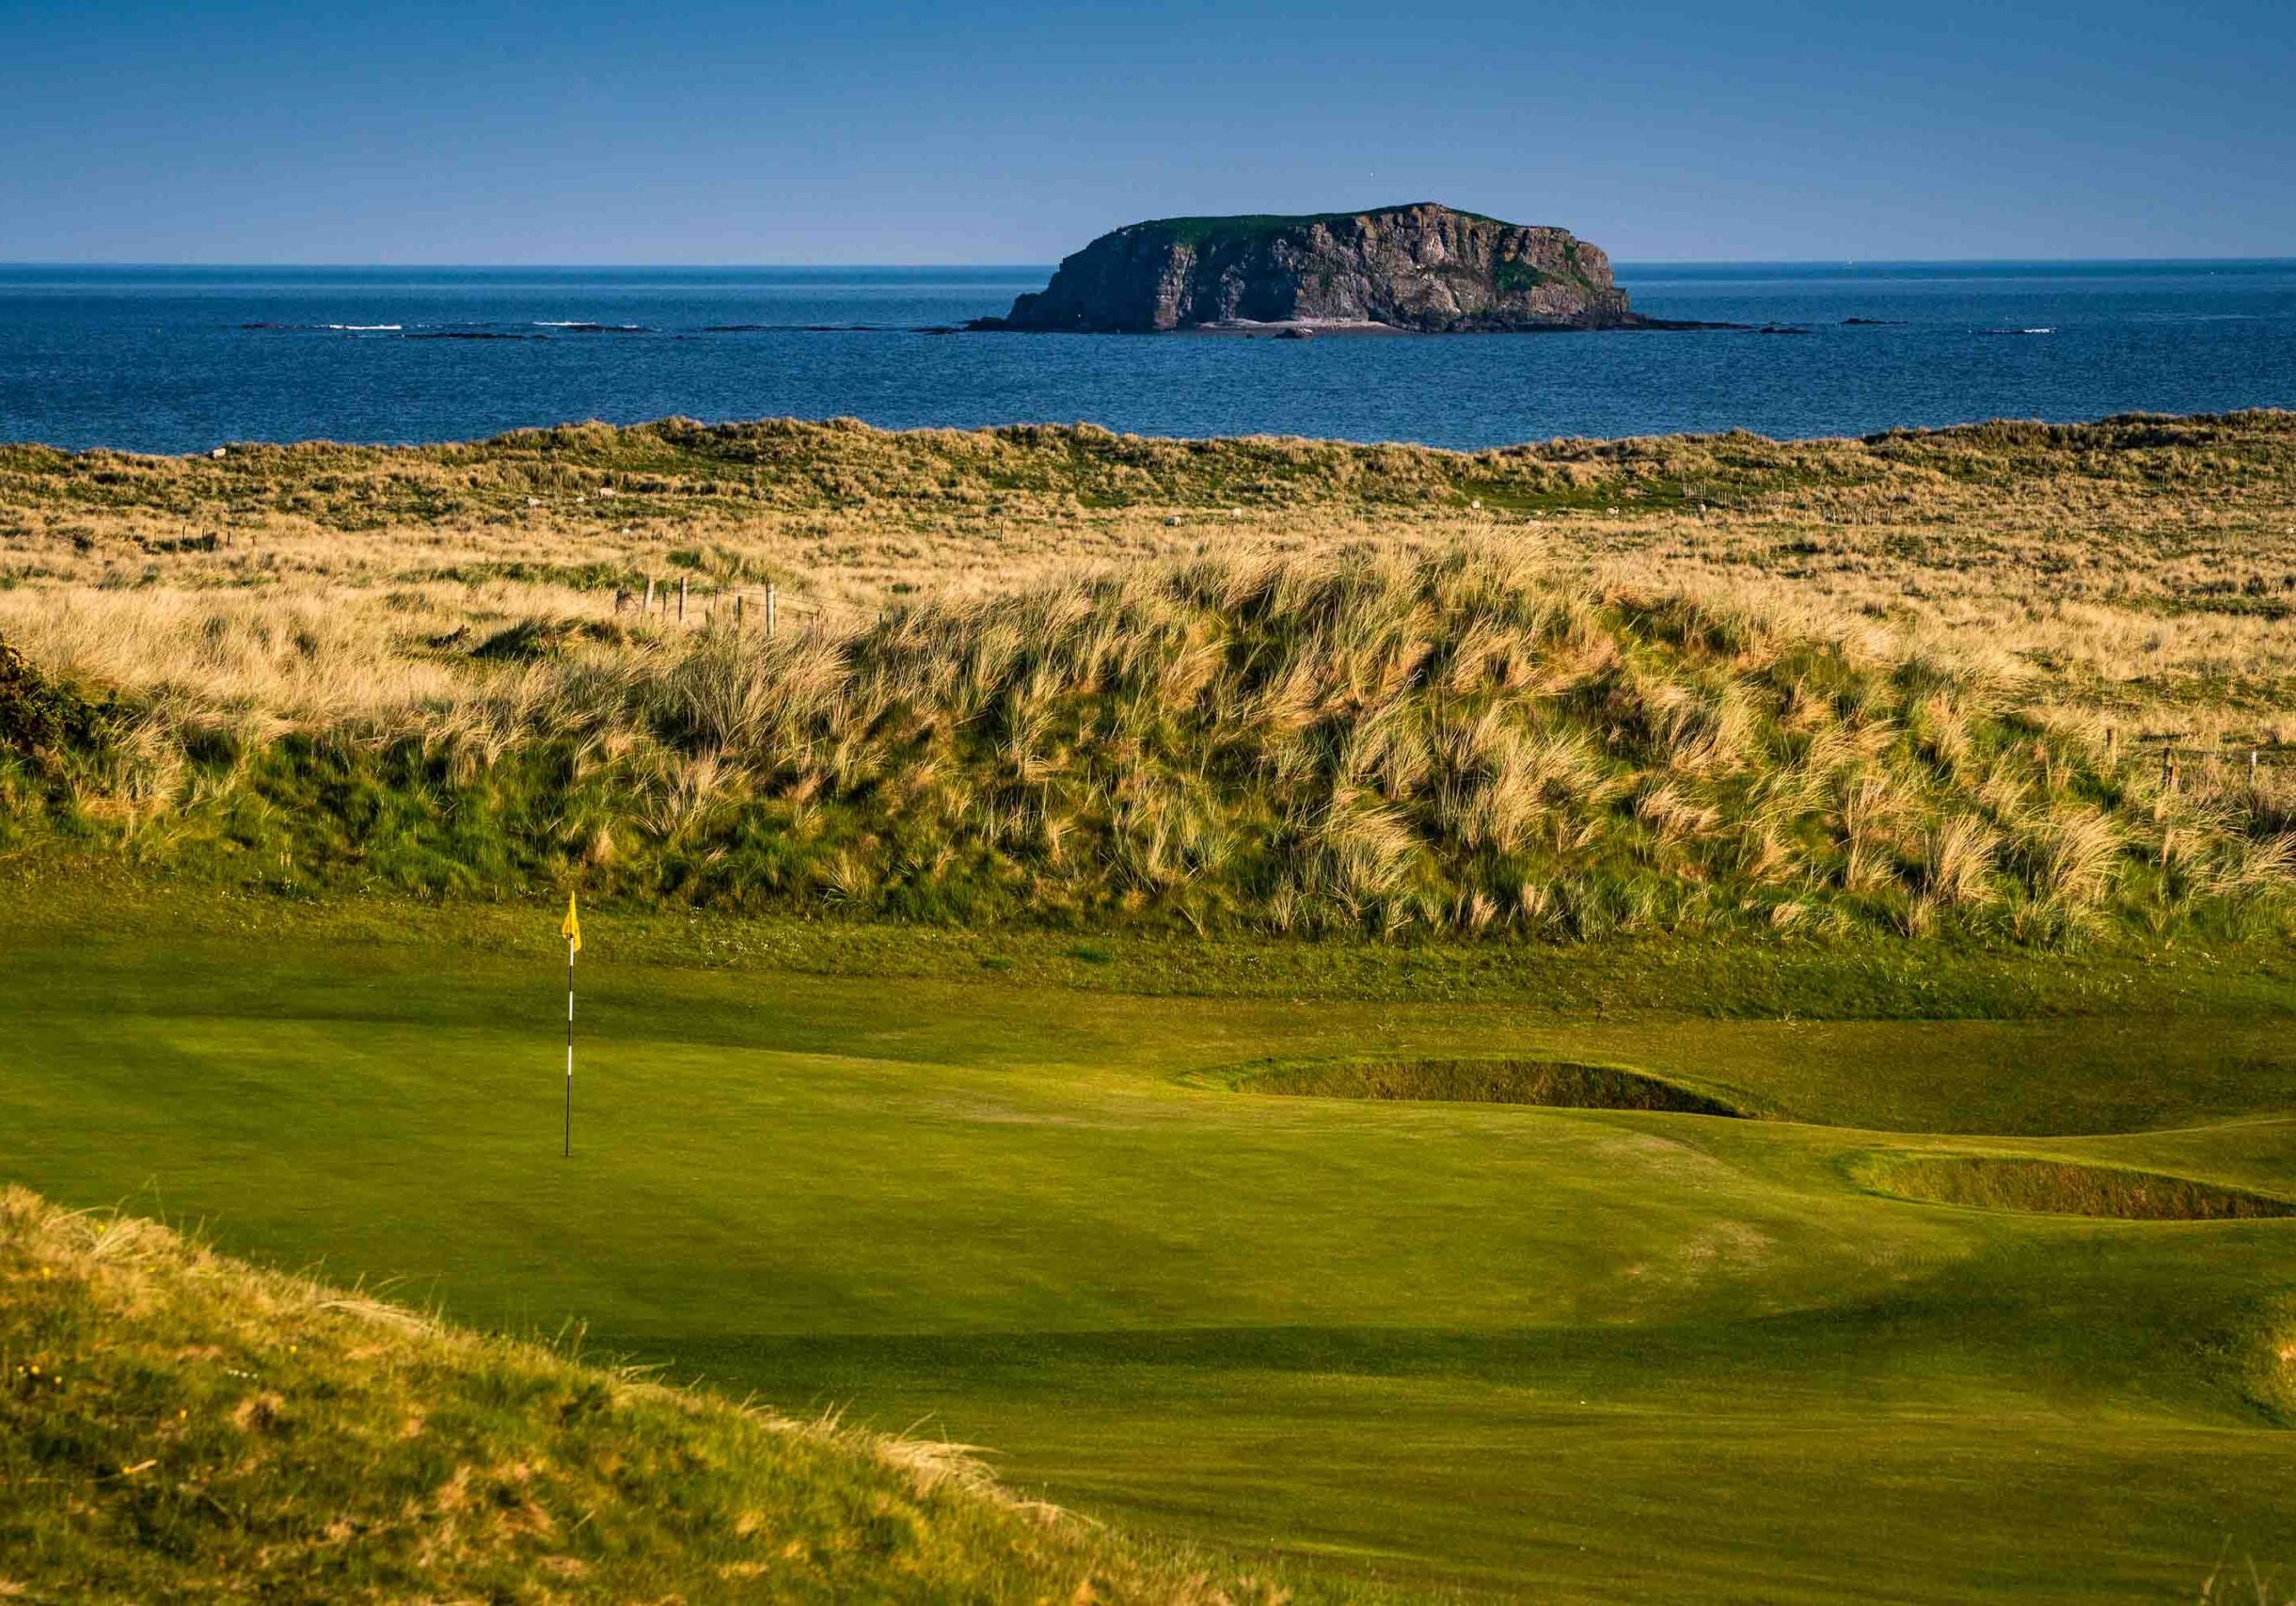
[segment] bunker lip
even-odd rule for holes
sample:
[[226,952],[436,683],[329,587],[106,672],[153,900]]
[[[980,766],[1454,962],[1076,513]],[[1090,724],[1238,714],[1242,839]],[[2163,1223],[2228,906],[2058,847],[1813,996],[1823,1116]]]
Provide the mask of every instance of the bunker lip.
[[1629,1110],[1750,1119],[1759,1113],[1725,1097],[1632,1068],[1570,1059],[1521,1057],[1425,1057],[1260,1060],[1181,1075],[1183,1085],[1250,1093],[1393,1102],[1516,1105],[1542,1107]]
[[2296,1201],[2238,1186],[2136,1168],[2024,1155],[1963,1153],[1870,1151],[1845,1158],[1845,1171],[1854,1183],[1871,1192],[1894,1199],[2012,1213],[2143,1221],[2228,1221],[2296,1217]]

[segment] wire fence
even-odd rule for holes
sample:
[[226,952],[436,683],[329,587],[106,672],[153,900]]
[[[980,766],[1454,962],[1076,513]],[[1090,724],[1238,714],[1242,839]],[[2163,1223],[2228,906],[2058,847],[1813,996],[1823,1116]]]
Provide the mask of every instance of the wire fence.
[[[2260,782],[2265,771],[2296,768],[2296,749],[2271,742],[2226,739],[2212,747],[2180,742],[2175,737],[2137,737],[2130,741],[2130,755],[2148,767],[2157,766],[2161,784],[2173,789],[2181,786],[2189,771],[2220,781],[2228,778]],[[2110,729],[2105,741],[2108,766],[2119,763],[2119,745]]]
[[697,590],[683,577],[673,585],[647,577],[642,593],[634,586],[617,588],[612,608],[617,618],[633,610],[641,617],[686,625],[715,625],[722,620],[739,629],[753,626],[770,636],[792,619],[805,621],[808,628],[815,628],[826,615],[816,604],[793,601],[782,596],[778,584],[770,581],[761,589],[752,588]]

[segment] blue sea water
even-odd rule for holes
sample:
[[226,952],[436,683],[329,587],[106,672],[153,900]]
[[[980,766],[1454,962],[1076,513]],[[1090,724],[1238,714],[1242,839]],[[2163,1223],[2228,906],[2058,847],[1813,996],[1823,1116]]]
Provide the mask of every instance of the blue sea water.
[[2182,412],[2296,404],[2296,261],[2091,263],[1622,265],[1620,281],[1650,315],[1790,327],[1807,332],[1621,332],[1543,336],[1262,339],[926,333],[1004,309],[1048,276],[1045,268],[507,269],[0,267],[0,439],[181,453],[234,440],[432,441],[569,421],[855,416],[887,427],[1088,421],[1117,430],[1174,436],[1268,433],[1474,447],[1548,437],[1744,428],[1789,437],[2003,417],[2081,420],[2137,409]]

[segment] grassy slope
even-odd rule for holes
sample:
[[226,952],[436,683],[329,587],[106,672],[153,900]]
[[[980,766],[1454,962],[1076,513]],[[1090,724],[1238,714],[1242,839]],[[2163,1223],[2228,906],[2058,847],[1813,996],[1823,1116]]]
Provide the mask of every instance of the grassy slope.
[[[1497,503],[1528,512],[1623,506],[1640,514],[1682,505],[1782,512],[1795,498],[1873,517],[1888,505],[1925,501],[1924,512],[1979,513],[1988,492],[2029,506],[2038,498],[2065,512],[2102,498],[2122,498],[2131,510],[2165,501],[2177,487],[2249,499],[2285,493],[2296,447],[2296,415],[2268,409],[2212,417],[2131,415],[2092,424],[1991,423],[1885,433],[1861,440],[1774,441],[1750,434],[1560,440],[1471,453],[1268,437],[1190,441],[1117,435],[1091,426],[1017,425],[994,430],[879,431],[853,421],[775,420],[711,426],[682,419],[621,428],[594,423],[524,431],[484,440],[420,447],[245,443],[220,460],[0,444],[0,511],[27,531],[50,509],[74,514],[93,539],[129,533],[113,520],[144,514],[201,524],[308,518],[343,533],[494,519],[610,526],[676,514],[706,522],[779,511],[828,512],[867,498],[882,517],[936,507],[1026,514],[1041,501],[1205,508]],[[530,505],[528,499],[612,490],[611,503]]]
[[[1295,441],[1166,442],[1051,429],[900,434],[791,422],[563,429],[435,449],[264,448],[191,461],[0,449],[0,626],[46,669],[128,687],[119,744],[59,775],[0,757],[0,828],[53,822],[159,860],[206,859],[238,879],[301,871],[399,890],[508,889],[576,873],[634,895],[978,921],[1006,917],[1389,930],[1432,925],[1570,933],[1781,919],[1923,929],[1971,921],[2025,939],[2086,923],[2102,883],[2121,917],[2161,925],[2276,882],[2290,789],[2281,638],[2296,437],[2285,413],[2058,427],[2006,425],[1788,445],[1742,437],[1575,443],[1472,454]],[[1000,554],[1027,529],[1072,548],[1085,507],[1164,532],[1167,508],[1249,516],[1166,541],[1205,550],[1269,537],[1323,550],[1263,588],[1251,563],[1136,574],[1090,592],[1037,584],[990,607],[896,601],[889,621],[777,649],[612,612],[612,588],[672,570],[714,585],[798,580],[759,531],[806,532],[805,584],[860,586],[871,605],[975,568],[996,589],[1034,572]],[[1668,583],[1756,572],[1806,623],[1757,626],[1740,610],[1571,579],[1570,554],[1619,538],[1666,549]],[[1417,549],[1455,534],[1504,561],[1329,564],[1329,549],[1353,536]],[[1988,617],[1910,621],[1954,586],[1994,598]],[[2172,786],[2148,737],[2187,748]],[[906,549],[907,579],[881,574],[879,547]]]
[[790,1422],[531,1346],[452,1330],[398,1306],[231,1262],[144,1219],[69,1213],[14,1186],[0,1192],[0,1594],[46,1600],[480,1598],[499,1601],[763,1598],[815,1601],[1042,1599],[1235,1601],[1275,1597],[1274,1586],[1213,1579],[1165,1559],[1147,1564],[1100,1531],[1005,1496],[947,1448]]
[[[2288,983],[2255,954],[2172,950],[2101,965],[2114,1014],[2071,1013],[2099,982],[2082,964],[1992,957],[1991,986],[1932,1000],[1952,1021],[1738,1019],[1718,967],[1623,947],[1588,956],[1607,1008],[1554,1008],[1542,969],[1461,988],[1482,1002],[1351,1001],[1341,947],[1281,949],[1333,958],[1323,998],[1155,996],[1046,984],[1191,978],[1141,941],[1077,961],[1054,940],[944,939],[873,956],[866,930],[723,926],[808,952],[812,975],[742,957],[699,923],[598,919],[588,954],[578,1160],[559,1162],[548,920],[515,936],[486,913],[210,905],[192,900],[15,924],[0,999],[0,1165],[68,1201],[156,1200],[264,1260],[389,1277],[482,1324],[589,1320],[594,1339],[798,1408],[847,1401],[872,1420],[991,1445],[1008,1480],[1153,1531],[1290,1552],[1414,1585],[1551,1586],[1569,1599],[2133,1599],[2194,1589],[2218,1554],[2289,1555],[2285,1294],[2296,1285],[2296,1223],[2089,1221],[1916,1203],[1861,1189],[1853,1167],[1981,1120],[1953,1149],[2141,1167],[2296,1196],[2296,1059],[2285,1053]],[[1806,1123],[1226,1094],[1174,1079],[1251,1057],[1542,1051],[1651,1069],[1745,1093]],[[1805,954],[1804,1005],[1872,999],[1853,953]],[[1985,998],[2024,997],[2037,1014],[1991,1019]],[[1248,975],[1254,948],[1222,948],[1219,968]]]
[[2174,780],[2133,744],[2040,722],[2014,689],[1957,660],[1854,649],[1673,597],[1558,586],[1490,552],[1467,549],[1405,562],[1360,551],[1322,563],[1205,564],[1030,590],[988,605],[908,607],[841,641],[705,631],[668,647],[578,648],[463,698],[279,736],[269,716],[166,690],[124,699],[102,741],[70,745],[15,734],[17,695],[0,684],[0,848],[57,832],[245,881],[297,866],[325,883],[449,894],[569,882],[634,898],[985,923],[1017,920],[1394,934],[1410,929],[1577,937],[1723,927],[1979,930],[2026,941],[2099,926],[2239,928],[2290,886],[2296,795],[2257,770],[2214,766]]

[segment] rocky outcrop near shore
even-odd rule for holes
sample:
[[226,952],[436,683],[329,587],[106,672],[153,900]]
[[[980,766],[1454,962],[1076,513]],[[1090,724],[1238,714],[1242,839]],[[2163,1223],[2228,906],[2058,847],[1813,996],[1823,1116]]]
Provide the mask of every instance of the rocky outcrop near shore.
[[1006,318],[983,320],[974,326],[1028,331],[1136,332],[1258,327],[1392,329],[1423,332],[1482,332],[1672,326],[1634,314],[1603,250],[1560,228],[1521,226],[1430,202],[1350,214],[1168,219],[1138,223],[1102,236],[1062,262],[1045,291],[1020,295]]

